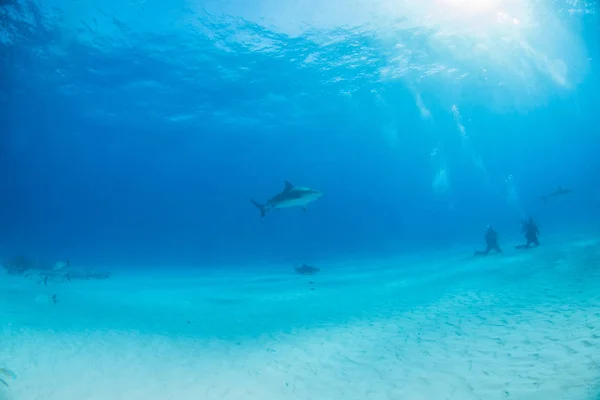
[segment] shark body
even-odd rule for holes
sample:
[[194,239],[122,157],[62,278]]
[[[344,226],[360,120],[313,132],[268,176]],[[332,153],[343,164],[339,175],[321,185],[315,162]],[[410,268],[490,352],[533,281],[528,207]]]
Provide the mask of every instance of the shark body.
[[545,203],[549,199],[558,197],[570,194],[574,191],[570,189],[565,189],[559,186],[555,191],[547,195],[541,197],[541,198]]
[[313,275],[319,272],[320,270],[319,268],[305,264],[302,264],[302,266],[294,268],[298,274],[305,275]]
[[318,199],[322,196],[322,193],[314,189],[303,187],[296,187],[288,181],[286,181],[283,191],[270,198],[264,205],[253,200],[250,201],[261,211],[261,217],[264,217],[269,210],[274,209],[296,207],[301,207],[306,210],[308,203]]

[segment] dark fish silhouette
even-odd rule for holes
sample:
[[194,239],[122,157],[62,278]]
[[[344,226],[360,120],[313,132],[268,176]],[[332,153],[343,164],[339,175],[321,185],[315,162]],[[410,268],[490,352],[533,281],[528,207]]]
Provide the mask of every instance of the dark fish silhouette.
[[566,195],[573,193],[574,192],[570,189],[565,189],[559,186],[555,191],[547,195],[541,197],[542,200],[546,203],[548,199],[554,198]]
[[286,180],[283,191],[269,199],[265,204],[261,204],[253,200],[250,201],[261,211],[261,217],[264,217],[269,210],[274,209],[294,207],[302,207],[305,211],[308,203],[313,201],[322,196],[322,193],[314,189],[303,187],[296,187]]
[[294,268],[298,274],[307,275],[312,275],[317,273],[321,270],[319,268],[305,264],[302,264],[302,266]]

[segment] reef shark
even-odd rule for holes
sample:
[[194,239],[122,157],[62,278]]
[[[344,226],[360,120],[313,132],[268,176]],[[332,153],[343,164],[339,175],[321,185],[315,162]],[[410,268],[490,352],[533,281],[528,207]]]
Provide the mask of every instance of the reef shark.
[[298,274],[307,275],[313,275],[319,272],[320,270],[319,268],[305,264],[302,264],[300,267],[296,267],[295,270]]
[[548,199],[563,196],[569,194],[573,192],[571,189],[563,189],[563,188],[559,186],[555,191],[547,195],[541,197],[541,199],[546,203]]
[[264,217],[269,210],[274,209],[297,207],[301,207],[306,210],[308,203],[318,199],[322,196],[322,193],[313,189],[305,187],[296,187],[288,181],[285,181],[285,185],[283,191],[270,198],[265,204],[261,204],[253,200],[250,201],[261,211],[261,217]]

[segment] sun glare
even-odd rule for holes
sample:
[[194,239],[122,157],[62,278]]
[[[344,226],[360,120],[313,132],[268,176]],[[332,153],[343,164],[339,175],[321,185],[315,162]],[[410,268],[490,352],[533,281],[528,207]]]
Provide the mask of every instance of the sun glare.
[[463,12],[472,14],[485,13],[493,10],[498,8],[502,2],[502,0],[439,0],[440,3],[449,8],[461,10]]
[[460,30],[467,30],[483,32],[490,32],[501,26],[520,25],[522,17],[527,13],[526,0],[434,0],[431,13],[435,15],[437,20],[443,21],[445,25],[449,25],[455,27],[460,24]]

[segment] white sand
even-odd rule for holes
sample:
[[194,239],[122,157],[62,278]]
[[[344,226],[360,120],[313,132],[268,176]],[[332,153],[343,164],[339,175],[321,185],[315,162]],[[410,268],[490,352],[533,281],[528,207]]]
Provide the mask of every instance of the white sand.
[[[382,262],[378,268],[363,272],[357,264],[348,265],[308,278],[294,276],[285,270],[267,275],[263,272],[164,279],[151,276],[134,280],[116,277],[110,281],[61,284],[49,288],[15,278],[0,277],[0,365],[14,370],[18,375],[9,388],[0,387],[0,400],[141,399],[262,400],[395,399],[485,399],[598,400],[600,389],[600,244],[592,240],[480,260],[447,261],[436,266]],[[58,292],[59,304],[43,301],[50,292]]]

